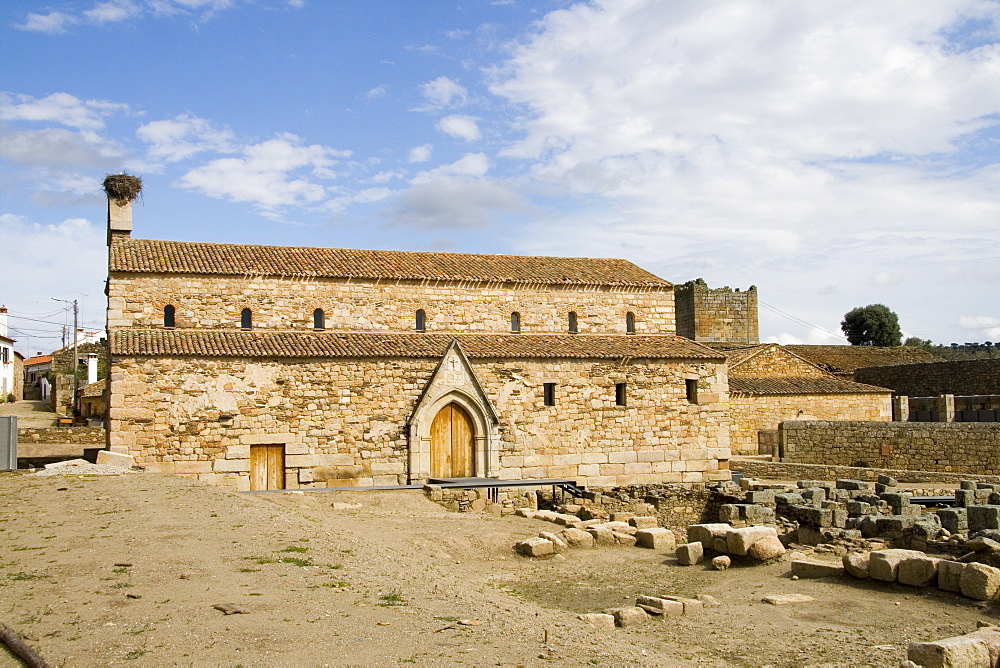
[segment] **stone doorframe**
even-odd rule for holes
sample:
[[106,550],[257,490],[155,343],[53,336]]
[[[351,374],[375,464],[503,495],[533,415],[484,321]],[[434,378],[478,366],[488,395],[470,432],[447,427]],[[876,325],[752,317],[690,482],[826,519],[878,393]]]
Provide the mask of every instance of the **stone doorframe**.
[[481,386],[469,362],[457,341],[453,340],[424,389],[407,424],[408,442],[408,479],[411,484],[423,481],[431,477],[431,425],[438,412],[452,402],[462,407],[470,417],[473,430],[473,477],[497,477],[499,473],[499,424],[496,413]]

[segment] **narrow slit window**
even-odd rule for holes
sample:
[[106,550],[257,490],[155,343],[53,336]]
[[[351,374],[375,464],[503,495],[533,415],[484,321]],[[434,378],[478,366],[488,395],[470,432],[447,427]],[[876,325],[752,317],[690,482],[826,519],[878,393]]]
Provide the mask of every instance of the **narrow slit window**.
[[510,318],[510,322],[511,332],[517,333],[521,331],[521,320],[519,312],[512,312]]
[[626,334],[635,334],[636,331],[635,326],[635,316],[633,312],[628,312],[626,315]]
[[698,379],[685,379],[686,397],[689,403],[698,404]]
[[415,320],[415,330],[421,332],[425,331],[425,324],[426,317],[425,312],[422,308],[416,311]]
[[172,305],[165,305],[163,312],[163,326],[166,328],[175,328],[175,307]]
[[617,383],[615,386],[615,402],[617,406],[627,406],[627,383]]
[[578,321],[577,314],[571,311],[568,315],[568,333],[578,333]]
[[241,311],[241,328],[247,330],[252,329],[252,311],[248,308],[246,308]]
[[555,406],[555,383],[544,383],[543,390],[544,406]]
[[323,309],[315,309],[313,313],[313,328],[316,330],[325,330],[325,315]]

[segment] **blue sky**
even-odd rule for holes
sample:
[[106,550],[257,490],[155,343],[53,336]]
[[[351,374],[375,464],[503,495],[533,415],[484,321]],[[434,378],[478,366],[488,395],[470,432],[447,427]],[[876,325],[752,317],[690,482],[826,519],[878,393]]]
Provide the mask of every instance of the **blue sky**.
[[306,0],[69,0],[47,3],[8,0],[0,12],[0,250],[6,269],[0,293],[23,354],[55,348],[65,315],[51,298],[82,300],[84,325],[100,327],[103,321],[104,206],[100,183],[106,173],[124,170],[143,176],[145,192],[135,211],[135,237],[290,245],[625,257],[675,283],[703,276],[711,286],[759,287],[762,338],[784,342],[837,343],[842,315],[855,306],[883,302],[898,313],[905,333],[943,343],[1000,339],[1000,3],[995,0],[839,0],[835,2],[700,0],[427,2]]

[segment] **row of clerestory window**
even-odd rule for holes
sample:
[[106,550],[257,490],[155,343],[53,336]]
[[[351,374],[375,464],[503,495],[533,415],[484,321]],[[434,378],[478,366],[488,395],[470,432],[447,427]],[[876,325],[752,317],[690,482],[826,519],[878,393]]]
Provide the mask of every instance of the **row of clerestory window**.
[[[163,327],[173,329],[176,325],[176,308],[172,305],[166,305],[163,310]],[[322,331],[326,328],[324,311],[316,308],[313,313],[313,329]],[[415,314],[415,330],[419,332],[426,332],[426,312],[422,309],[418,309]],[[241,329],[248,330],[253,328],[251,309],[245,308],[241,311],[240,322]],[[510,316],[510,328],[513,333],[521,333],[521,317],[519,312],[512,312]],[[568,333],[579,333],[577,313],[571,311],[568,315]],[[635,334],[635,314],[629,311],[626,315],[626,334]]]
[[[685,379],[685,393],[687,402],[691,404],[698,404],[698,379]],[[556,390],[557,384],[553,382],[543,383],[543,404],[546,406],[556,406]],[[615,383],[615,405],[624,407],[628,405],[628,393],[627,382]]]

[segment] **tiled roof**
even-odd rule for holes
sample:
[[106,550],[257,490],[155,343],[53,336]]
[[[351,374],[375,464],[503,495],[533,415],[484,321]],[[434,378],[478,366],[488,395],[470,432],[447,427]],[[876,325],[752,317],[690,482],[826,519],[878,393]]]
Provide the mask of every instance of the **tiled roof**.
[[730,392],[751,395],[827,394],[892,393],[889,389],[848,381],[832,376],[828,378],[814,377],[761,377],[753,378],[731,377],[729,381]]
[[670,283],[623,259],[554,257],[364,250],[299,247],[265,246],[146,240],[119,237],[112,241],[110,271],[115,272],[168,273],[230,275],[253,274],[271,276],[417,280],[479,281],[544,284],[598,285],[667,288]]
[[835,345],[786,345],[788,350],[832,373],[851,375],[855,368],[877,366],[891,366],[905,364],[943,361],[942,359],[921,348],[900,346],[890,347]]
[[106,379],[102,379],[90,384],[83,386],[79,391],[80,393],[80,397],[101,397],[106,387]]
[[25,367],[38,364],[50,363],[53,359],[51,355],[45,355],[39,356],[31,357],[25,360],[24,363]]
[[468,358],[594,358],[605,359],[638,358],[724,360],[721,355],[687,339],[668,335],[625,335],[609,336],[587,335],[373,333],[361,332],[299,332],[160,330],[125,330],[115,332],[112,344],[112,354],[118,356],[167,356],[296,358],[350,357],[373,358],[440,358],[452,340],[457,339]]
[[726,357],[728,365],[731,368],[743,362],[764,350],[771,344],[739,344],[712,342],[702,344],[713,349],[718,351]]

